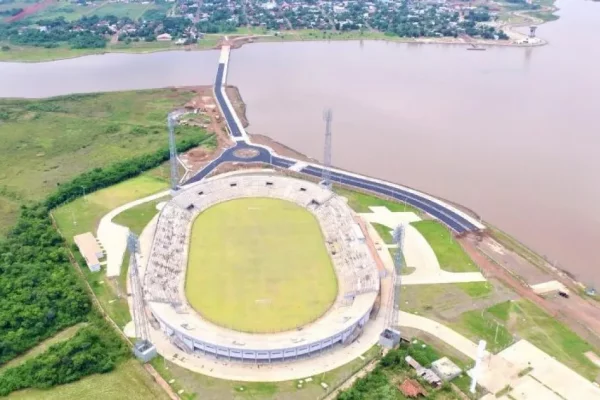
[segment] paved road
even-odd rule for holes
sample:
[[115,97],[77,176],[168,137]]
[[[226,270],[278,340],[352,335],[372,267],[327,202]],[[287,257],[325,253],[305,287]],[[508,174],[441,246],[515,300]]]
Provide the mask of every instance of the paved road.
[[[456,233],[462,233],[485,228],[477,221],[451,206],[422,193],[387,182],[332,168],[331,175],[332,181],[356,188],[373,192],[405,202],[441,221]],[[227,63],[229,58],[229,49],[223,49],[224,54],[218,67],[214,90],[216,99],[222,111],[232,137],[236,142],[236,146],[229,149],[187,181],[187,183],[196,182],[204,178],[218,166],[226,162],[236,162],[241,163],[260,162],[283,168],[288,168],[296,164],[297,160],[279,155],[269,148],[252,144],[245,133],[244,129],[234,115],[234,111],[225,96],[224,85],[226,78]],[[322,165],[308,164],[298,172],[315,177],[320,177],[323,173]],[[236,155],[242,149],[253,149],[257,152],[253,158],[243,158]]]

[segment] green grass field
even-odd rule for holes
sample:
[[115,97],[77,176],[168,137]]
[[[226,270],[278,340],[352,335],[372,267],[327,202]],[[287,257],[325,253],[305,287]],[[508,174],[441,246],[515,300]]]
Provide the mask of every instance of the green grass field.
[[139,236],[154,216],[158,213],[157,206],[160,202],[168,201],[168,197],[166,197],[136,206],[117,215],[112,221],[116,223],[128,227],[134,233]]
[[212,207],[200,214],[193,223],[186,281],[186,296],[191,305],[207,319],[217,324],[241,331],[252,332],[272,332],[292,329],[317,319],[331,306],[337,294],[336,276],[316,218],[306,210],[290,202],[267,198],[249,198],[232,200]]
[[91,400],[169,400],[168,396],[154,381],[151,377],[136,360],[132,359],[119,365],[115,371],[105,374],[99,374],[88,377],[74,383],[58,386],[48,390],[26,390],[10,394],[7,398],[11,400],[78,400],[82,399]]
[[[19,205],[31,201],[41,200],[58,185],[85,171],[156,150],[168,144],[165,122],[166,115],[174,108],[184,104],[193,97],[194,92],[170,89],[67,96],[40,100],[0,99],[0,137],[3,141],[0,150],[0,236],[16,221]],[[198,132],[193,130],[184,129],[177,135],[182,138]]]
[[335,193],[348,199],[348,204],[355,212],[363,213],[372,212],[369,208],[371,206],[384,206],[393,212],[413,212],[418,215],[421,213],[415,208],[402,202],[398,202],[384,199],[360,192],[353,191],[335,186],[334,189]]
[[426,239],[434,251],[440,265],[441,269],[451,272],[478,272],[479,269],[467,254],[452,236],[449,230],[439,222],[432,220],[424,220],[411,223]]

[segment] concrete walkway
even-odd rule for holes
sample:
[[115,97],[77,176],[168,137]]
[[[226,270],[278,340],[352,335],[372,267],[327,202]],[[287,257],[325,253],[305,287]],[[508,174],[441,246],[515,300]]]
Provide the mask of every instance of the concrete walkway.
[[136,200],[116,208],[111,211],[101,219],[97,232],[97,238],[101,243],[105,250],[107,257],[106,273],[107,277],[114,277],[120,275],[120,271],[127,245],[127,237],[129,232],[129,228],[120,225],[112,222],[112,219],[122,212],[141,204],[161,198],[170,195],[168,190],[140,199]]
[[[392,212],[386,207],[369,207],[372,212],[359,214],[361,218],[371,223],[377,223],[390,228],[390,232],[400,224],[404,224],[405,228],[404,249],[404,256],[407,267],[416,269],[410,274],[402,277],[402,283],[406,285],[431,284],[470,282],[482,282],[487,281],[480,272],[468,272],[456,273],[442,270],[435,253],[423,235],[409,223],[418,221],[422,219],[412,212]],[[388,250],[389,245],[385,245],[378,234],[377,238],[383,249],[379,254],[384,263],[393,267],[393,260]]]

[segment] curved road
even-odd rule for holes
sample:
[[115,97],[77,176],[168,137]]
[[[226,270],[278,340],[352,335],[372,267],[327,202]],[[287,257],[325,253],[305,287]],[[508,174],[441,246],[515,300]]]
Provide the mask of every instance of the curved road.
[[[279,155],[269,147],[252,144],[247,135],[225,93],[224,84],[226,79],[229,56],[229,48],[224,45],[222,52],[214,87],[215,97],[225,119],[232,139],[236,141],[236,145],[226,150],[217,158],[189,179],[186,183],[196,182],[204,178],[218,166],[223,163],[229,162],[248,163],[261,162],[281,168],[289,168],[300,162],[297,170],[301,173],[315,177],[322,177],[323,167],[317,164],[307,163]],[[331,181],[359,189],[366,190],[404,202],[420,210],[441,221],[456,233],[463,233],[486,228],[480,222],[461,211],[441,201],[423,193],[388,182],[333,168],[331,168]],[[251,157],[238,157],[238,150],[250,150],[255,150],[255,154]]]

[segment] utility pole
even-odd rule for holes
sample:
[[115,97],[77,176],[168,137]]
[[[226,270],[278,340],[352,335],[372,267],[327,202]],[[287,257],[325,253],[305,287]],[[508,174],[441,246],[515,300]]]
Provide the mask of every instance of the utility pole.
[[178,167],[177,152],[175,136],[175,127],[177,122],[176,117],[174,113],[170,113],[167,118],[169,134],[170,165],[170,176],[171,194],[174,195],[178,189]]

